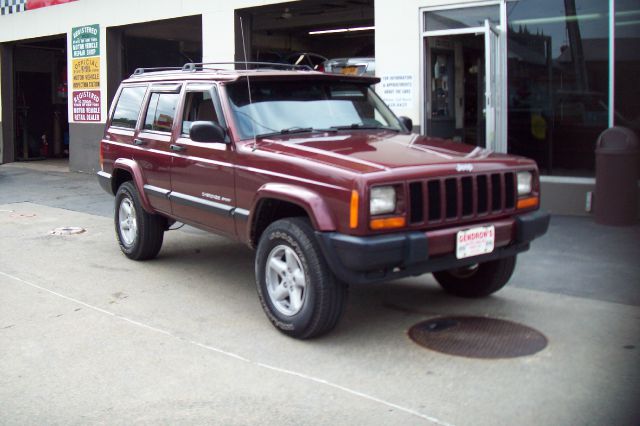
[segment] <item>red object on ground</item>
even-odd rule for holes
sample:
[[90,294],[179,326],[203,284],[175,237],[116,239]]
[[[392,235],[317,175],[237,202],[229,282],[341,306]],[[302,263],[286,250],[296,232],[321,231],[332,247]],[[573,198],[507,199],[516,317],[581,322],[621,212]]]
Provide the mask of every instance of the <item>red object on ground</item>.
[[40,155],[44,157],[48,157],[49,153],[49,146],[46,137],[46,135],[43,135],[42,138],[42,144],[40,148]]

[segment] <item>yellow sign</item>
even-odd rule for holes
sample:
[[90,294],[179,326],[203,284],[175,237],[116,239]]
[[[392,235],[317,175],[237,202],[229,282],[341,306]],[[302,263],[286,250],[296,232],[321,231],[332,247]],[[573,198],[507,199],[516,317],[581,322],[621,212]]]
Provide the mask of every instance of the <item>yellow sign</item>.
[[100,57],[91,57],[93,58],[73,59],[72,78],[72,82],[73,90],[79,90],[98,89],[100,86]]

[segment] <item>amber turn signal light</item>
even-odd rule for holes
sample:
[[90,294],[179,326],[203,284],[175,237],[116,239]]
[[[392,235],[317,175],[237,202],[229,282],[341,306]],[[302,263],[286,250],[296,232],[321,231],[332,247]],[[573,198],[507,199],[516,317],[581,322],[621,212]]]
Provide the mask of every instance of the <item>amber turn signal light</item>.
[[351,195],[350,212],[350,229],[354,229],[358,227],[358,212],[359,196],[357,191],[353,190]]
[[373,230],[377,230],[397,228],[404,227],[406,224],[406,219],[400,215],[399,217],[395,217],[376,219],[372,219],[370,222],[370,228]]
[[517,205],[517,209],[522,209],[534,207],[537,207],[539,203],[539,198],[537,197],[529,197],[527,198],[523,198],[518,200]]

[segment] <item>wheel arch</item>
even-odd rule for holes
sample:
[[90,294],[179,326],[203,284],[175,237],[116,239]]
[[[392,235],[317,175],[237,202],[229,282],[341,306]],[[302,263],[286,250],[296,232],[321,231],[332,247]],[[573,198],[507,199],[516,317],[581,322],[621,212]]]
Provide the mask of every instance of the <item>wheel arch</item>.
[[314,229],[320,231],[334,231],[336,227],[335,221],[325,200],[317,192],[302,187],[286,184],[266,184],[259,189],[253,202],[249,219],[248,239],[251,247],[256,247],[262,233],[270,224],[277,220],[289,217],[304,216],[308,217]]
[[127,181],[132,181],[138,191],[143,209],[149,213],[155,213],[149,202],[148,198],[144,190],[144,183],[143,176],[138,163],[133,160],[127,159],[117,159],[114,163],[111,182],[112,188],[112,192],[116,194],[120,186]]

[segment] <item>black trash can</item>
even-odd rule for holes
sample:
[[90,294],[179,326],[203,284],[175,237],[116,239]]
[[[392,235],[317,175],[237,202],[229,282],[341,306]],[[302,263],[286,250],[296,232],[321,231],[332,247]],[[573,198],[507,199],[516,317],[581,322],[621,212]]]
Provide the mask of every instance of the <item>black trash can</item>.
[[636,224],[638,217],[638,185],[640,158],[640,149],[637,136],[629,129],[621,127],[613,127],[602,132],[597,141],[596,152],[596,184],[594,198],[594,207],[595,219],[597,223],[608,225],[624,226]]

